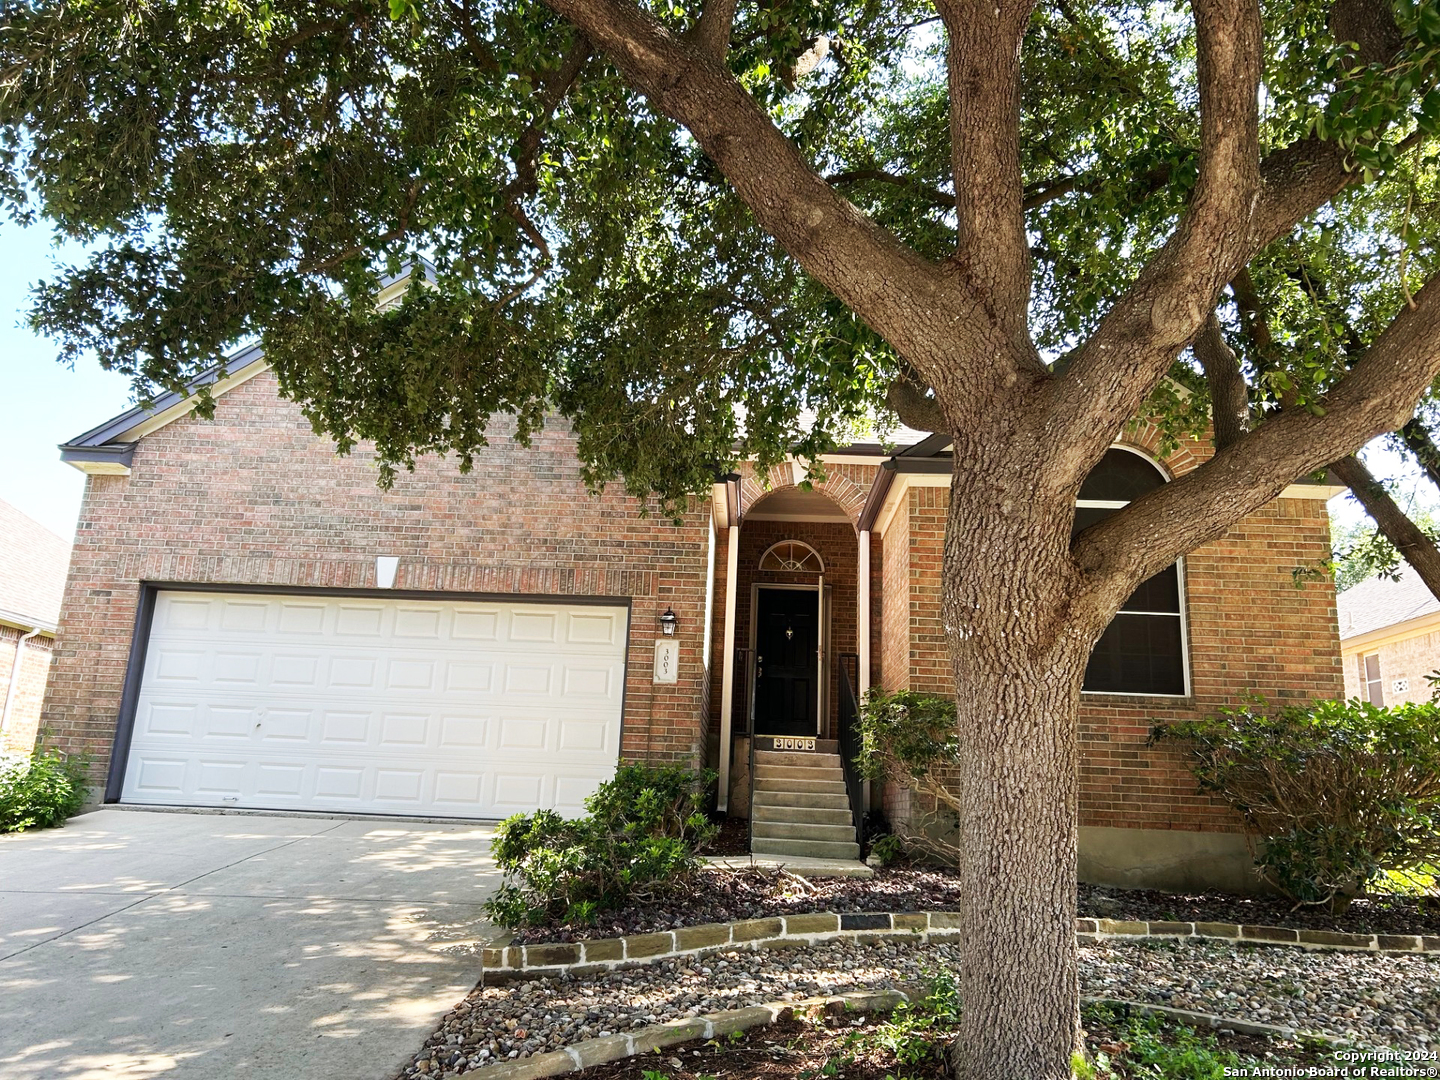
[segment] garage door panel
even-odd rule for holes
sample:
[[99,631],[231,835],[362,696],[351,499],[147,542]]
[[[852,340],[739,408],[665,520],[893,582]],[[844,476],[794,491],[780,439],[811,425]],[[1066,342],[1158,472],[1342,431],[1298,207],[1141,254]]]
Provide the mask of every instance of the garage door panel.
[[122,798],[138,802],[494,817],[545,807],[578,814],[585,795],[613,772],[619,751],[627,620],[625,609],[538,604],[194,594],[176,591],[158,594]]

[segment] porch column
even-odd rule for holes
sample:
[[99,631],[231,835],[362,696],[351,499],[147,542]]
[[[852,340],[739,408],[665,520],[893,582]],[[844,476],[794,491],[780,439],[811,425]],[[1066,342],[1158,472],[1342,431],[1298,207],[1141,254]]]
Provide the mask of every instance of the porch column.
[[869,530],[860,530],[858,538],[857,611],[858,621],[857,634],[858,678],[857,693],[862,699],[870,687],[871,663],[871,639],[870,546],[871,534]]
[[727,552],[727,575],[724,614],[721,713],[717,807],[718,812],[727,812],[732,750],[732,720],[735,671],[735,632],[739,542],[739,527],[731,524],[728,529]]
[[[870,529],[861,529],[858,536],[857,601],[857,622],[858,684],[856,688],[860,703],[869,689],[871,680],[871,630]],[[863,781],[862,805],[867,812],[872,804],[871,780]]]

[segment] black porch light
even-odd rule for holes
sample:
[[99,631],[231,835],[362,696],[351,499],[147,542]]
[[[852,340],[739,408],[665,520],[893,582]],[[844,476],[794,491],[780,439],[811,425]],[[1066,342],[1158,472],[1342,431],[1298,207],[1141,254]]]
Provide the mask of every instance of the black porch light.
[[663,636],[674,636],[679,622],[678,618],[673,612],[669,606],[658,618]]

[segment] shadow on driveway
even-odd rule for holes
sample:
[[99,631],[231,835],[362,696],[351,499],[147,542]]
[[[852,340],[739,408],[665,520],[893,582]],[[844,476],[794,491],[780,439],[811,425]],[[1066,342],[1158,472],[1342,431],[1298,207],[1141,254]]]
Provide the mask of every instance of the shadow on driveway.
[[469,945],[488,936],[479,905],[499,885],[486,826],[229,814],[197,814],[106,809],[74,819],[63,829],[0,837],[0,1075],[9,1080],[262,1078],[388,1080],[480,976],[479,953]]

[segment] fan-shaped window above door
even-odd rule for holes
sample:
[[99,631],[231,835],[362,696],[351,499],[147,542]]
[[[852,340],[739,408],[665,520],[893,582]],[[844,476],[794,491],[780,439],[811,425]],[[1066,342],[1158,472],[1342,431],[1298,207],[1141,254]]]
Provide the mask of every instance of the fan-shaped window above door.
[[799,572],[820,574],[824,572],[823,560],[816,550],[799,540],[786,540],[773,545],[762,555],[759,565],[761,571]]

